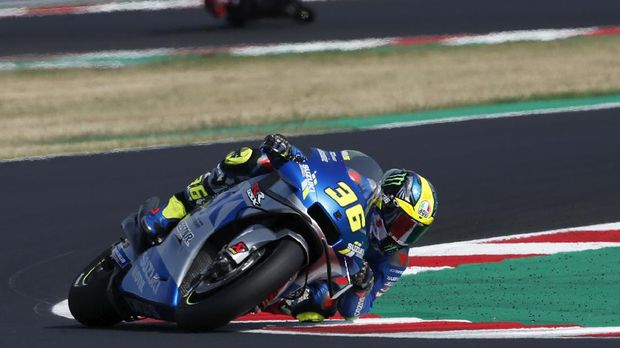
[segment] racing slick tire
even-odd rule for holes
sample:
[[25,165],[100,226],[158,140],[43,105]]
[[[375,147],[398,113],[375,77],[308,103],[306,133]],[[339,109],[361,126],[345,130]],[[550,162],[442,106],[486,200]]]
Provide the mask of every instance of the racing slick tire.
[[77,321],[87,326],[97,327],[114,325],[122,320],[116,311],[109,299],[107,290],[109,281],[114,269],[113,262],[109,257],[110,253],[110,249],[107,250],[91,262],[76,278],[71,286],[68,297],[68,301],[70,312]]
[[305,252],[298,242],[286,238],[273,243],[267,248],[271,249],[264,254],[260,260],[237,278],[206,296],[195,303],[190,303],[191,293],[181,299],[176,314],[176,321],[179,327],[189,331],[210,330],[224,325],[237,317],[246,313],[254,308],[276,290],[292,278],[303,267],[305,260]]

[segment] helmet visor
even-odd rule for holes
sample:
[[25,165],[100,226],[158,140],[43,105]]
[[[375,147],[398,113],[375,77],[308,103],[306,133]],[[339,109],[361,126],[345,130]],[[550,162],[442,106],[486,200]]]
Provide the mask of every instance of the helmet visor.
[[397,209],[386,223],[388,234],[393,238],[395,242],[402,246],[409,246],[415,242],[428,228],[428,227],[416,221],[403,210],[401,209]]

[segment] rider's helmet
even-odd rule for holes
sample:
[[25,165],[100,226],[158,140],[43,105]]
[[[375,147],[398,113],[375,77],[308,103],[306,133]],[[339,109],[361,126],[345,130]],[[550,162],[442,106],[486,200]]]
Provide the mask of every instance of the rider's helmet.
[[409,247],[419,239],[433,223],[438,203],[434,188],[428,180],[412,171],[401,169],[391,169],[386,172],[381,180],[382,196],[378,204],[388,238],[382,241],[382,249],[394,249],[402,247]]

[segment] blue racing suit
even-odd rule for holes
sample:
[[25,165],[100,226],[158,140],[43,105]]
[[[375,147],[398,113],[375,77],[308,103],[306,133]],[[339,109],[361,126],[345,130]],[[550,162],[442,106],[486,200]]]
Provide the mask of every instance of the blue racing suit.
[[[351,288],[335,302],[330,301],[327,282],[309,283],[308,290],[303,299],[291,305],[284,311],[303,321],[319,321],[333,315],[338,311],[345,318],[352,319],[369,312],[376,298],[387,291],[401,276],[407,265],[408,248],[383,248],[381,243],[387,236],[378,206],[373,206],[365,220],[369,222],[366,227],[370,242],[364,257],[372,271],[370,275],[375,277],[367,289]],[[243,147],[227,154],[217,166],[190,183],[185,189],[175,194],[160,209],[155,209],[144,218],[145,230],[151,239],[164,236],[189,212],[206,201],[210,196],[215,195],[242,181],[252,177],[270,172],[275,161],[283,160],[268,155],[263,149]],[[291,147],[293,156],[301,153],[297,148]]]
[[[353,319],[369,312],[372,308],[375,299],[390,289],[402,275],[407,266],[408,260],[408,247],[386,251],[382,250],[380,241],[387,237],[380,211],[376,206],[369,212],[367,220],[371,223],[367,226],[370,238],[370,246],[365,253],[364,258],[372,270],[374,277],[374,283],[371,289],[362,292],[352,289],[345,293],[336,303],[330,302],[327,284],[323,282],[309,285],[310,293],[307,299],[299,303],[292,310],[292,314],[301,320],[316,321],[334,315],[337,310],[345,319]],[[315,312],[321,316],[318,317],[299,315],[303,312]]]

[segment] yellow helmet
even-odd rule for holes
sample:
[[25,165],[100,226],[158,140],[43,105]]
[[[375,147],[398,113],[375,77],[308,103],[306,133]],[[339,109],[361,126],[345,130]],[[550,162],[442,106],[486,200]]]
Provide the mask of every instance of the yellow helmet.
[[387,234],[392,237],[393,241],[401,247],[408,247],[415,243],[427,230],[434,221],[438,203],[435,190],[431,183],[425,178],[412,171],[401,169],[391,169],[386,172],[381,180],[382,198],[378,204],[382,215]]

